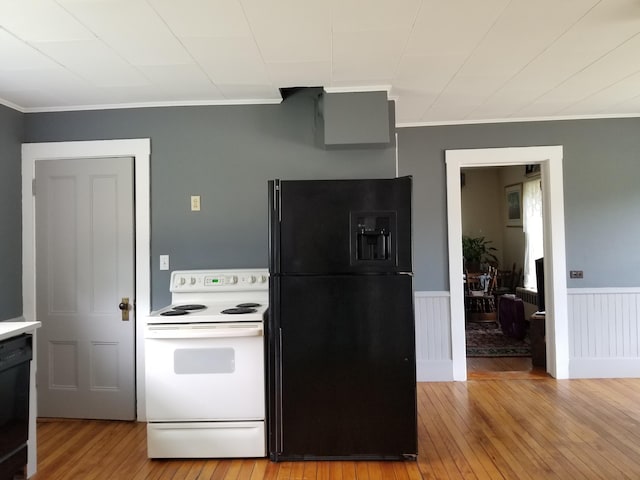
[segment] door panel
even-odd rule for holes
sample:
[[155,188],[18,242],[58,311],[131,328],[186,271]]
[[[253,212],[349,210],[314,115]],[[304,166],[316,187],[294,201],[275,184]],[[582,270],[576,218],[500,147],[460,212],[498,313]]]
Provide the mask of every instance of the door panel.
[[36,162],[36,267],[37,317],[42,323],[38,341],[38,385],[39,389],[38,408],[40,416],[80,418],[135,419],[135,365],[134,342],[135,316],[130,314],[130,321],[123,321],[118,306],[124,296],[134,304],[133,158],[91,159],[51,160]]
[[[281,181],[278,217],[271,219],[277,222],[275,228],[279,228],[279,265],[274,273],[291,274],[306,274],[380,272],[411,272],[411,177],[371,180],[325,180]],[[375,223],[379,218],[386,226],[390,248],[388,259],[381,261],[364,260],[357,255],[359,224],[363,219]]]
[[399,455],[416,453],[415,346],[411,277],[406,275],[356,276],[280,277],[280,293],[282,300],[280,314],[281,352],[282,452],[286,458],[304,455],[330,456],[361,455]]

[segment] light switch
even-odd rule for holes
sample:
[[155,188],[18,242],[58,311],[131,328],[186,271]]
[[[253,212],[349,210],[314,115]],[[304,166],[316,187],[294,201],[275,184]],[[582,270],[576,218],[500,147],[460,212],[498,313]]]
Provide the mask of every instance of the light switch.
[[201,207],[201,204],[200,199],[201,199],[200,195],[192,195],[191,198],[191,211],[200,211]]
[[169,270],[169,255],[160,255],[160,270]]

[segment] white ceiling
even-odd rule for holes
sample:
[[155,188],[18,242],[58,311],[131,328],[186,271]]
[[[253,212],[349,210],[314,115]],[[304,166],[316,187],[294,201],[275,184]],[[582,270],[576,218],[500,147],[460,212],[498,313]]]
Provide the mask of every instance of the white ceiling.
[[357,91],[386,89],[395,101],[398,125],[502,120],[626,116],[640,116],[640,0],[161,0],[0,0],[0,102],[24,112],[124,107],[122,106],[275,103],[281,101],[279,87],[323,86],[329,91]]

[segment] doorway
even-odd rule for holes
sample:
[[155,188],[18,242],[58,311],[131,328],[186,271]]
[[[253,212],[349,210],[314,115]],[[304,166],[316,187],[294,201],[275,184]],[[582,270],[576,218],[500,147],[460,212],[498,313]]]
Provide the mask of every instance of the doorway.
[[[23,203],[22,215],[23,265],[23,316],[26,321],[38,321],[36,310],[37,293],[36,289],[35,238],[35,198],[32,193],[37,161],[67,159],[100,158],[132,157],[134,165],[135,207],[135,312],[138,319],[143,319],[150,312],[150,244],[149,171],[150,139],[132,139],[130,140],[113,140],[22,144],[22,181]],[[144,388],[143,321],[137,321],[135,327],[136,364],[135,368],[136,388],[136,401],[135,410],[137,419],[142,421],[146,418]]]
[[556,378],[568,378],[568,366],[569,352],[568,329],[564,224],[564,203],[562,166],[563,150],[562,146],[518,147],[485,149],[449,150],[445,152],[447,182],[447,200],[450,297],[453,380],[466,380],[467,376],[464,328],[464,286],[462,281],[463,267],[461,241],[462,234],[461,213],[461,193],[460,174],[463,167],[524,165],[531,164],[540,164],[542,180],[546,187],[544,193],[544,262],[547,305],[546,326],[547,372]]
[[[467,372],[470,378],[497,376],[504,372],[519,373],[518,378],[525,377],[524,373],[545,372],[537,358],[532,362],[532,344],[528,327],[530,316],[538,310],[535,294],[536,280],[534,259],[543,257],[542,187],[539,171],[530,171],[519,165],[511,166],[463,168],[461,176],[462,224],[462,241],[465,270],[465,332]],[[508,210],[508,199],[515,202],[514,209]],[[527,294],[520,293],[519,287],[527,287]]]

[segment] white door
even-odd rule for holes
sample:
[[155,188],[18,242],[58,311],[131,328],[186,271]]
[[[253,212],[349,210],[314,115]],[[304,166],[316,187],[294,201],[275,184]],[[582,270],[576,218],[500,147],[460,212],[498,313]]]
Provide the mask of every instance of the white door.
[[37,318],[43,323],[38,335],[38,415],[45,417],[112,419],[130,420],[135,418],[135,356],[134,341],[135,323],[134,310],[129,310],[129,320],[124,320],[119,305],[125,296],[134,305],[134,241],[133,158],[112,159],[79,159],[38,161],[35,168],[36,248],[36,302]]

